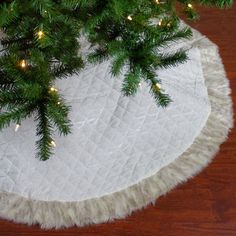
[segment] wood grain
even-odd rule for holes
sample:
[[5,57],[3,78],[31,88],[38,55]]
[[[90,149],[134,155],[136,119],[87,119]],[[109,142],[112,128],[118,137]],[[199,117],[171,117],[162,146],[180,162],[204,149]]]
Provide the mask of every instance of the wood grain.
[[[173,236],[236,236],[236,128],[234,128],[231,133],[227,142],[222,145],[221,150],[212,164],[203,171],[200,175],[174,190],[158,200],[156,206],[150,206],[146,209],[135,213],[131,216],[124,220],[117,220],[111,223],[82,228],[73,228],[56,231],[43,231],[37,226],[30,227],[25,225],[15,224],[4,220],[0,221],[0,236],[44,236],[48,235],[73,236],[77,235],[88,236],[109,236]],[[223,59],[228,76],[231,82],[233,100],[236,105],[236,5],[231,9],[222,11],[208,8],[204,9],[200,8],[201,20],[191,25],[207,36],[219,46],[221,55]],[[234,110],[236,113],[236,107],[234,104]]]

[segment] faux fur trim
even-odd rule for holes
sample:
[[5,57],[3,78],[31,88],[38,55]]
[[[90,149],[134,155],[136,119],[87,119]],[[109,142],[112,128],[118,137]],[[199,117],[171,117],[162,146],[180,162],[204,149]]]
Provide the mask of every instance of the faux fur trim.
[[74,225],[78,226],[82,226],[94,223],[98,223],[107,222],[114,219],[123,218],[129,215],[134,211],[142,208],[155,201],[160,196],[167,193],[177,185],[186,181],[198,173],[207,166],[219,150],[219,146],[227,139],[228,132],[233,125],[232,108],[232,101],[230,95],[229,83],[226,77],[223,65],[220,58],[217,47],[210,41],[194,30],[194,36],[190,45],[200,48],[203,71],[211,105],[211,113],[205,126],[192,145],[176,160],[153,175],[130,187],[121,191],[95,199],[91,199],[79,202],[40,201],[5,192],[0,192],[0,217],[20,223],[25,223],[30,225],[37,224],[46,229],[53,228],[69,227]]

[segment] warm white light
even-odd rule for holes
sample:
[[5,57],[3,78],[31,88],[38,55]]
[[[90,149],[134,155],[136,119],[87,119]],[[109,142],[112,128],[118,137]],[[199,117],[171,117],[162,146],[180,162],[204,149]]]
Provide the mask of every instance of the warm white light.
[[159,89],[161,89],[161,85],[158,83],[156,83],[155,86]]
[[37,32],[37,35],[40,40],[44,35],[44,32],[40,30],[40,31]]
[[15,132],[17,132],[20,127],[20,124],[16,124],[15,128]]
[[51,92],[57,92],[58,90],[56,88],[52,87],[50,89]]
[[193,5],[189,3],[187,6],[190,8],[193,8]]
[[158,23],[159,26],[163,25],[162,24],[162,20],[163,22],[162,18]]
[[26,68],[27,65],[25,60],[23,60],[25,59],[21,60],[20,65],[22,68]]
[[130,15],[126,18],[131,21],[134,19],[130,16]]
[[50,143],[50,144],[52,147],[56,147],[56,144],[54,140],[53,139]]
[[156,0],[154,1],[158,4],[160,4],[160,0]]

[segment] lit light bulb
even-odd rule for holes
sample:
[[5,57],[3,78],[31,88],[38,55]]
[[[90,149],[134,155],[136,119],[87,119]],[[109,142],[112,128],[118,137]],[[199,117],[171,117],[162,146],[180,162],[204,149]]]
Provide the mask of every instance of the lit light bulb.
[[37,35],[40,40],[44,35],[44,32],[41,30],[37,32]]
[[23,69],[26,68],[27,64],[25,60],[24,59],[20,61],[20,65]]
[[20,127],[20,124],[16,124],[15,128],[15,132],[17,132]]
[[62,103],[59,101],[58,100],[57,105],[60,105]]
[[162,21],[164,20],[160,19],[160,22],[159,20],[158,24],[160,27],[162,25]]
[[155,86],[160,90],[161,89],[161,85],[158,83],[156,83]]
[[160,0],[156,0],[154,1],[158,4],[160,4]]
[[50,89],[51,92],[57,92],[58,90],[56,88],[52,87]]
[[132,21],[133,19],[130,14],[127,18],[128,20]]
[[170,27],[171,25],[171,23],[169,23],[168,22],[167,27]]
[[193,8],[193,6],[190,2],[188,5],[187,3],[188,8]]
[[54,140],[53,139],[50,143],[50,144],[52,147],[56,147],[56,144]]

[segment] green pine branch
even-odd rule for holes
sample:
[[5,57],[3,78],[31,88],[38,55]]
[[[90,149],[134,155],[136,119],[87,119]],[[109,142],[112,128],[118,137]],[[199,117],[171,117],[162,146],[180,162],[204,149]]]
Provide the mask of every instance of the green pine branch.
[[37,142],[36,143],[37,151],[37,155],[36,157],[43,161],[44,161],[48,160],[53,153],[53,144],[54,140],[52,139],[53,129],[52,125],[48,116],[47,106],[44,104],[43,104],[39,106],[35,120],[37,123],[37,129],[36,133],[39,138]]
[[[172,101],[161,86],[161,80],[158,76],[158,70],[173,67],[185,62],[188,58],[185,50],[174,51],[166,50],[173,44],[190,38],[192,34],[190,28],[180,26],[180,21],[176,8],[176,1],[160,1],[161,3],[151,0],[66,0],[62,1],[52,0],[6,0],[0,2],[0,27],[4,34],[0,41],[0,129],[6,128],[12,123],[19,123],[28,117],[34,117],[37,124],[37,134],[39,138],[36,144],[37,150],[37,157],[41,160],[47,160],[53,153],[55,142],[52,138],[56,129],[62,136],[70,133],[71,124],[69,118],[70,107],[66,103],[53,86],[57,79],[65,78],[70,75],[79,73],[83,69],[86,62],[93,63],[99,63],[111,59],[111,75],[116,76],[123,76],[122,91],[127,96],[134,95],[139,90],[141,81],[145,81],[150,86],[150,92],[158,106],[165,107]],[[199,18],[196,9],[196,4],[225,8],[232,5],[233,0],[178,0],[187,17],[193,20]],[[92,52],[86,57],[80,53],[80,44],[79,39],[82,33],[91,44]]]

